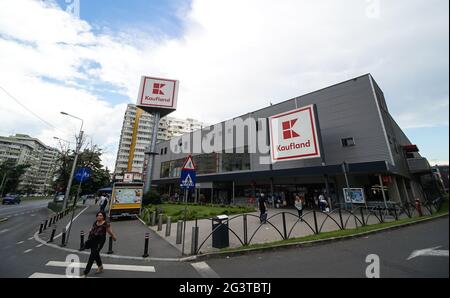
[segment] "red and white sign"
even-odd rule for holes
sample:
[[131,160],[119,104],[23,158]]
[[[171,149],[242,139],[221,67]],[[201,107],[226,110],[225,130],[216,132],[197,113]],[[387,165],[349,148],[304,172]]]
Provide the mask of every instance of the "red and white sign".
[[138,106],[147,107],[152,107],[162,109],[168,109],[175,110],[177,105],[177,99],[178,93],[179,81],[175,80],[165,79],[160,78],[148,77],[143,76],[141,79],[138,98],[137,103]]
[[133,175],[134,177],[133,173],[125,173],[124,175],[123,182],[133,182]]
[[191,155],[189,155],[184,164],[182,170],[195,171],[196,169],[196,167],[194,163]]
[[269,117],[270,130],[271,154],[272,162],[274,163],[278,161],[308,159],[320,157],[319,138],[318,139],[316,120],[314,114],[314,105],[311,105],[280,114]]

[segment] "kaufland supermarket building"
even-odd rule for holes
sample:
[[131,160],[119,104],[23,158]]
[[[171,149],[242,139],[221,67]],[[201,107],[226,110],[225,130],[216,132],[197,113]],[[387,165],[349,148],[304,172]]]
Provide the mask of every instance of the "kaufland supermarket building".
[[[207,202],[234,203],[246,202],[251,197],[260,192],[279,194],[283,193],[289,205],[293,204],[294,194],[299,193],[305,196],[309,200],[328,189],[334,205],[345,201],[343,189],[348,187],[363,189],[366,201],[413,202],[415,198],[432,199],[436,196],[432,179],[430,167],[426,159],[420,156],[417,146],[413,145],[397,124],[389,113],[383,93],[371,75],[367,74],[305,95],[240,116],[244,120],[249,118],[268,119],[277,115],[288,117],[303,107],[314,106],[315,122],[311,124],[316,131],[318,138],[309,140],[314,144],[304,142],[302,146],[312,149],[312,158],[302,159],[283,159],[281,154],[277,162],[260,162],[271,155],[274,159],[273,150],[290,146],[274,148],[273,144],[268,144],[272,152],[266,153],[249,153],[249,136],[258,134],[260,130],[267,131],[269,142],[273,142],[274,136],[295,140],[302,135],[300,127],[296,126],[296,119],[284,119],[279,127],[264,127],[263,121],[246,131],[244,145],[237,148],[235,139],[232,148],[244,150],[225,153],[225,134],[231,132],[225,121],[216,125],[222,132],[215,136],[222,139],[222,149],[209,153],[192,153],[193,159],[197,167],[197,188],[189,196],[191,201],[202,200]],[[199,146],[199,134],[201,142],[208,142],[207,135],[211,130],[202,130],[185,135],[178,139],[157,144],[155,164],[152,178],[160,193],[171,196],[180,191],[180,182],[179,175],[185,159],[194,148]],[[320,157],[314,157],[315,146],[319,146]]]

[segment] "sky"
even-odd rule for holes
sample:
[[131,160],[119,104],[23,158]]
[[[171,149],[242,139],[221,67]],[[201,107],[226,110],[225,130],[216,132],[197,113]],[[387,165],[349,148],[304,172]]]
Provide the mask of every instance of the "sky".
[[[80,128],[80,121],[61,115],[60,110],[84,119],[84,129],[90,140],[104,149],[103,161],[113,171],[123,118],[127,103],[135,103],[141,74],[180,80],[178,108],[173,117],[192,118],[209,123],[219,122],[365,74],[370,72],[384,92],[390,112],[409,138],[432,165],[449,163],[449,0],[443,0],[208,0],[131,0],[125,1],[79,0],[79,10],[73,9],[75,0],[0,0],[0,135],[23,133],[39,138],[47,144],[59,148],[53,136],[72,141]],[[13,100],[4,90],[18,101]]]

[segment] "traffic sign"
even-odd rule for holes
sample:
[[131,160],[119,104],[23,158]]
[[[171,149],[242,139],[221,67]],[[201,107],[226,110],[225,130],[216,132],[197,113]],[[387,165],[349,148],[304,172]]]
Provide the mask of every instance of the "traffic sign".
[[196,181],[196,168],[191,155],[189,155],[187,159],[186,159],[182,168],[180,180],[180,186],[181,188],[190,189],[195,189]]
[[189,171],[195,171],[196,169],[196,168],[191,155],[189,155],[184,164],[182,168],[182,171],[186,170]]
[[195,189],[196,181],[196,172],[194,171],[189,171],[185,170],[181,172],[181,180],[180,187],[182,188],[191,189]]
[[79,182],[84,182],[89,179],[90,179],[92,175],[92,171],[90,168],[84,167],[82,168],[78,168],[75,174],[75,179]]

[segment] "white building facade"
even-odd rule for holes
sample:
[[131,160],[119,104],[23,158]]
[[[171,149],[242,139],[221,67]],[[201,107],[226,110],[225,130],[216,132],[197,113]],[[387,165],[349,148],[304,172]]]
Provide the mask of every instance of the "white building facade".
[[15,165],[20,165],[27,164],[29,167],[21,178],[18,189],[21,192],[42,194],[43,195],[52,192],[51,186],[57,166],[57,162],[59,151],[56,149],[46,145],[38,139],[22,134],[16,134],[15,136],[5,137],[0,137],[0,163],[9,160],[13,161]]

